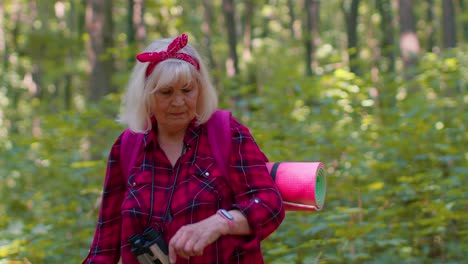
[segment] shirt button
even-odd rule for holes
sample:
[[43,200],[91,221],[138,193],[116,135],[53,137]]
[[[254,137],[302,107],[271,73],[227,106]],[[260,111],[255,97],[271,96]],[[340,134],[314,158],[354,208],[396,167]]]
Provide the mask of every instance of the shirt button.
[[254,202],[258,204],[259,202],[260,204],[260,199],[256,198],[254,198]]
[[132,186],[136,186],[136,182],[134,182],[133,181]]
[[204,174],[206,177],[210,176],[210,173],[209,172],[205,172]]

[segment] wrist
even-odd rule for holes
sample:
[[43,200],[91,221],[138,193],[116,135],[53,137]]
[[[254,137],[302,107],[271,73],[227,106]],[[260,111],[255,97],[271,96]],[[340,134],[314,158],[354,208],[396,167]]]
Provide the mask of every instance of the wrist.
[[221,232],[223,235],[230,234],[234,229],[235,225],[234,218],[229,212],[224,209],[219,209],[216,214],[220,217],[223,224],[223,227]]

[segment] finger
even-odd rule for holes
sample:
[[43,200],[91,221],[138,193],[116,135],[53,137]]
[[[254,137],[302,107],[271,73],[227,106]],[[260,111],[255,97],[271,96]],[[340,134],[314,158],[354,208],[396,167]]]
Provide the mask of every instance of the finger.
[[171,264],[172,264],[176,263],[177,257],[172,241],[171,239],[171,243],[169,245],[169,260]]
[[203,234],[203,232],[193,232],[186,243],[186,248],[185,246],[186,251],[192,255],[192,256],[196,255],[200,255],[202,253],[203,249],[207,244],[206,242],[206,238]]
[[181,254],[179,252],[181,240],[181,232],[176,232],[176,233],[172,238],[169,243],[169,247],[170,259],[171,261],[171,255],[174,262],[170,262],[174,264],[177,260],[177,256],[179,255],[180,256]]
[[204,249],[207,245],[206,241],[203,239],[199,239],[193,246],[193,251],[195,255],[200,256],[204,253],[203,252]]
[[207,246],[211,244],[215,241],[220,237],[220,234],[216,232],[213,231],[215,230],[209,230],[209,229],[204,231],[199,239],[197,239],[193,247],[194,253],[195,251],[198,255],[202,255],[205,248]]
[[198,236],[195,236],[193,230],[188,226],[183,226],[177,233],[179,234],[177,242],[175,243],[175,247],[177,252],[181,257],[188,258],[194,255],[193,248],[193,246]]
[[179,256],[184,259],[188,259],[187,260],[191,257],[190,256],[186,254],[187,253],[180,251],[182,252],[178,252],[178,256]]
[[191,254],[190,250],[186,250],[187,246],[186,245],[187,242],[184,240],[179,240],[176,246],[175,247],[177,255],[185,259],[188,259],[191,255]]
[[174,250],[175,254],[185,259],[188,259],[190,255],[186,252],[185,247],[187,240],[185,232],[181,229],[183,229],[182,227],[171,240],[171,242],[170,242]]

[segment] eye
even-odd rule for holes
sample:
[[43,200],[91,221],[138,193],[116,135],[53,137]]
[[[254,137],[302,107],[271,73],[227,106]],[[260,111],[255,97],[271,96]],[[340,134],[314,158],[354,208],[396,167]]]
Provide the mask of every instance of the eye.
[[189,93],[193,91],[194,89],[195,88],[191,85],[189,84],[185,84],[187,85],[183,86],[182,91],[184,93]]
[[157,93],[161,95],[165,95],[166,96],[171,94],[172,92],[172,90],[168,89],[160,89],[162,90],[158,90]]

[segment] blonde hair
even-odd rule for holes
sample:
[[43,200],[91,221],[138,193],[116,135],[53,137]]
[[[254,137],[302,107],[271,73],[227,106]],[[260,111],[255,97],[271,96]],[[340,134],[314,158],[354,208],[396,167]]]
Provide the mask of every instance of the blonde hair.
[[[197,51],[189,44],[179,51],[187,54],[198,60],[200,67],[199,71],[189,63],[182,60],[174,59],[168,59],[158,63],[149,76],[145,79],[145,74],[146,68],[149,63],[142,63],[137,60],[131,74],[123,100],[123,108],[118,122],[128,126],[130,130],[136,133],[144,133],[152,129],[151,119],[153,112],[155,100],[152,99],[154,92],[161,88],[173,85],[186,85],[197,86],[199,90],[199,95],[196,112],[196,121],[198,125],[206,122],[211,116],[218,106],[218,100],[215,88],[211,82],[206,67]],[[152,42],[143,52],[156,52],[166,50],[173,39],[162,39]]]

